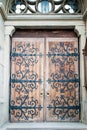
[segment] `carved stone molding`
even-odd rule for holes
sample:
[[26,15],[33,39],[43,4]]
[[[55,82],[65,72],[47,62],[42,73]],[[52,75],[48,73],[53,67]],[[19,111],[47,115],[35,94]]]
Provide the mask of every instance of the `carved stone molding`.
[[5,29],[5,35],[7,35],[12,36],[15,31],[15,27],[13,26],[6,26]]
[[2,2],[0,2],[0,13],[5,21],[7,18],[7,14],[6,14],[4,6]]
[[85,78],[84,82],[84,86],[87,90],[87,38],[86,41],[85,46],[83,50],[84,60],[84,78]]
[[85,35],[85,26],[80,26],[76,25],[74,29],[74,30],[78,36],[83,35]]
[[86,9],[83,14],[83,18],[86,19],[87,17],[87,9]]

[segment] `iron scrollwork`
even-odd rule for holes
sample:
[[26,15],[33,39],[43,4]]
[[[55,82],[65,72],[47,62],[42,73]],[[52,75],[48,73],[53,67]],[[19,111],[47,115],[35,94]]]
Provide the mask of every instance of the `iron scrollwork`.
[[[20,96],[16,98],[16,102],[12,100],[11,103],[10,110],[11,108],[11,113],[9,114],[14,115],[15,115],[16,120],[19,121],[20,121],[20,119],[24,121],[24,120],[27,121],[25,120],[29,121],[29,120],[34,118],[34,117],[38,115],[38,110],[39,112],[42,108],[42,106],[40,105],[38,105],[38,100],[34,99],[34,97],[31,97],[31,98],[30,102],[29,99],[28,95],[23,95],[25,96]],[[17,102],[17,107],[16,105]]]
[[[14,44],[13,42],[11,53],[11,68],[12,66],[11,75],[11,93],[15,93],[11,95],[10,104],[10,118],[13,118],[14,116],[14,121],[28,121],[33,119],[37,116],[38,116],[43,107],[38,100],[36,96],[34,98],[33,92],[40,88],[39,87],[42,82],[42,81],[38,75],[37,71],[34,69],[36,64],[39,62],[41,57],[42,57],[42,53],[40,52],[39,48],[38,48],[32,43],[30,43],[26,41],[23,42],[17,41],[16,40]],[[14,95],[16,96],[11,96]]]
[[[57,95],[56,99],[52,100],[51,104],[52,102],[52,105],[50,105],[47,107],[50,111],[52,108],[53,112],[53,115],[56,115],[59,121],[60,120],[67,120],[72,121],[75,117],[79,115],[79,109],[80,109],[79,105],[79,101],[78,100],[74,100],[74,97],[69,97],[65,98],[63,94],[61,97],[58,97]],[[76,105],[73,105],[74,104]]]
[[55,71],[50,72],[50,76],[48,80],[47,81],[52,90],[56,90],[54,91],[59,94],[58,95],[56,94],[55,99],[53,96],[53,98],[50,102],[50,103],[47,107],[49,111],[51,111],[53,115],[57,117],[58,120],[67,120],[72,121],[76,119],[77,117],[79,118],[80,103],[79,102],[79,86],[80,82],[79,77],[79,69],[75,67],[78,66],[79,60],[78,44],[78,42],[76,46],[73,42],[68,42],[62,43],[64,42],[59,42],[51,45],[49,53],[47,55],[49,59],[49,62],[55,67]]

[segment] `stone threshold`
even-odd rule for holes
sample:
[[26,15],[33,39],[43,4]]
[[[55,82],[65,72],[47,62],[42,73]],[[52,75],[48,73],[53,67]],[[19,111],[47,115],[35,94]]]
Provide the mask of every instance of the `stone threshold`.
[[44,122],[42,123],[7,123],[3,125],[0,129],[1,130],[40,130],[38,129],[43,130],[87,130],[87,125],[80,123],[76,123],[72,122],[74,123],[66,122]]

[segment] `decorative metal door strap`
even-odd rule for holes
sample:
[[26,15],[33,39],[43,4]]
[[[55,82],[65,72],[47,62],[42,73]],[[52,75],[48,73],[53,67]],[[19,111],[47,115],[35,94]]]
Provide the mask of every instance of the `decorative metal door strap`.
[[[78,42],[76,43],[72,41],[72,42],[60,42],[54,39],[54,42],[52,38],[52,40],[48,40],[49,48],[49,53],[47,54],[50,67],[51,68],[49,72],[49,77],[47,81],[48,83],[51,95],[48,97],[50,98],[49,100],[50,102],[47,107],[49,112],[48,112],[51,118],[55,117],[55,120],[62,121],[60,120],[76,121],[74,120],[78,121],[79,119],[79,112],[80,108],[79,99],[79,85],[80,81],[79,76],[79,57],[78,46]],[[51,91],[52,93],[53,91],[53,97],[52,95]],[[66,39],[64,40],[66,41]]]
[[38,63],[40,64],[41,54],[39,48],[35,47],[40,43],[37,42],[36,45],[34,41],[34,45],[32,42],[30,43],[26,41],[16,41],[12,43],[11,58],[11,90],[10,113],[10,117],[11,119],[14,118],[13,120],[18,121],[23,121],[32,119],[39,115],[39,110],[40,112],[43,107],[43,105],[42,107],[39,100],[38,102],[37,94],[35,92],[36,90],[39,91],[42,81],[39,77],[38,72],[37,74],[37,69],[34,67],[39,64]]
[[[46,115],[45,119],[48,121],[79,121],[80,106],[79,91],[80,82],[79,73],[79,60],[78,39],[76,38],[53,38],[49,37],[44,40],[44,38],[13,38],[12,40],[11,55],[10,53],[11,59],[11,81],[10,88],[10,118],[12,122],[23,121],[43,121],[44,119],[44,110],[45,108]],[[43,66],[46,65],[46,67]]]

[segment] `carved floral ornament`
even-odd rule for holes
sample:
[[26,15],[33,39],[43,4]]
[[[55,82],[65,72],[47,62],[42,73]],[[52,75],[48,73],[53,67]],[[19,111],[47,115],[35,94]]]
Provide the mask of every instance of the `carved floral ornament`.
[[81,9],[80,4],[81,6],[80,0],[11,0],[9,4],[10,4],[10,7],[8,13],[15,14],[34,14],[32,13],[37,14],[56,14],[54,13],[59,14],[65,14],[63,13],[72,14],[76,14],[81,13]]

